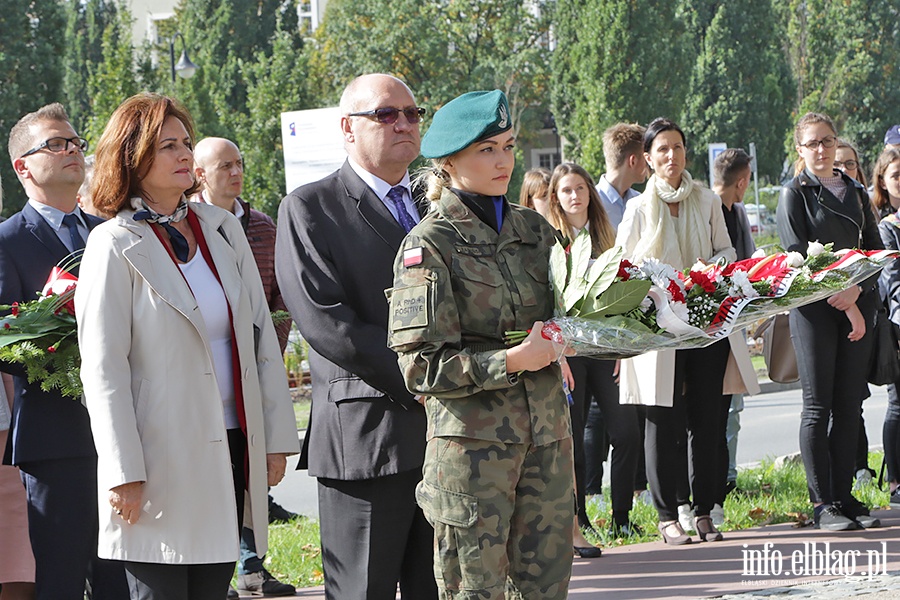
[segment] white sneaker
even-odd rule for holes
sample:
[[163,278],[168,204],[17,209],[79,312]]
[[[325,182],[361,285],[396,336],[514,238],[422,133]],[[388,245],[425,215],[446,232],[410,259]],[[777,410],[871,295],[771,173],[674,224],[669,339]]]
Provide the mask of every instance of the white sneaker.
[[678,520],[682,528],[686,532],[694,532],[694,513],[689,504],[678,505]]
[[871,472],[867,469],[861,469],[856,472],[855,477],[856,481],[853,490],[859,490],[868,485],[872,484],[873,478]]
[[713,524],[717,528],[722,526],[725,521],[725,515],[723,507],[718,503],[713,506],[710,512],[710,516]]

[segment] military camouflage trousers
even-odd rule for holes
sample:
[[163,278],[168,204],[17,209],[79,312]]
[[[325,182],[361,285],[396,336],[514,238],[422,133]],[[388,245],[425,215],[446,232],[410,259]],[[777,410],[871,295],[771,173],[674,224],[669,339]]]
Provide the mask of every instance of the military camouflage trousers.
[[453,437],[430,439],[427,445],[423,477],[417,488],[417,501],[435,530],[435,576],[441,598],[457,600],[501,600],[505,597],[546,600],[566,598],[573,556],[574,485],[572,439],[568,438],[540,447]]

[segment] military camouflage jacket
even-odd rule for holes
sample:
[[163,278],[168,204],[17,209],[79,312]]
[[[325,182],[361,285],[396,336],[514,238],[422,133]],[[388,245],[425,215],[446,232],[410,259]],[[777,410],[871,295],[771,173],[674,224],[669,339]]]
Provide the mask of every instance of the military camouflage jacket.
[[394,264],[394,287],[387,292],[390,301],[389,346],[398,352],[400,366],[410,392],[427,396],[428,437],[457,436],[490,441],[544,445],[570,436],[570,423],[558,364],[540,370],[507,377],[504,331],[529,329],[535,321],[553,317],[553,300],[549,280],[549,252],[555,240],[550,224],[533,211],[509,204],[500,234],[477,218],[452,192],[445,190],[435,208],[405,238]]

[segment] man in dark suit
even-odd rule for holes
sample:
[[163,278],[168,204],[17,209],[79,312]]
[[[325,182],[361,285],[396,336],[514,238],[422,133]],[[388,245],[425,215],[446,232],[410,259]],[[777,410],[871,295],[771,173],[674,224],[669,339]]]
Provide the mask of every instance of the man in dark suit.
[[[3,363],[4,381],[12,375],[15,391],[11,430],[3,462],[18,465],[27,493],[29,532],[36,563],[36,598],[40,600],[83,599],[86,579],[90,581],[91,598],[120,600],[129,596],[123,569],[97,558],[98,514],[96,456],[87,410],[80,401],[40,389],[40,382],[29,383],[21,366]],[[13,167],[29,198],[23,210],[0,224],[0,304],[36,300],[54,265],[71,253],[82,249],[89,231],[102,220],[81,213],[75,198],[84,177],[84,152],[87,143],[76,135],[62,106],[55,102],[21,118],[10,132],[9,151]]]
[[414,499],[424,459],[426,424],[424,409],[405,387],[394,352],[387,347],[388,306],[383,291],[393,283],[393,259],[406,232],[419,220],[419,211],[410,194],[408,166],[419,155],[419,121],[423,113],[406,84],[386,74],[363,75],[349,84],[341,97],[341,126],[349,159],[338,171],[317,182],[300,187],[285,198],[279,209],[275,275],[292,316],[310,347],[309,357],[313,391],[312,411],[299,466],[317,478],[326,598],[338,600],[394,600],[398,582],[403,598],[418,600],[438,597],[433,576],[433,531]]

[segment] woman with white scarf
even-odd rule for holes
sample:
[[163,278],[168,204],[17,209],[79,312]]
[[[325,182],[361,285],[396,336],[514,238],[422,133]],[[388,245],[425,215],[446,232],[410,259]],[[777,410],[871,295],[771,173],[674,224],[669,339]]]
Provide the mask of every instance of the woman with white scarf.
[[[686,442],[690,439],[691,477],[695,529],[702,541],[720,541],[722,537],[708,516],[716,500],[719,481],[716,454],[720,451],[718,439],[724,437],[722,413],[729,405],[721,391],[729,355],[729,342],[724,340],[705,348],[651,353],[622,362],[621,402],[647,405],[645,447],[648,477],[655,506],[659,514],[659,530],[665,543],[680,545],[692,542],[678,521],[677,481],[685,466]],[[628,203],[615,243],[624,248],[626,258],[634,262],[653,258],[682,271],[699,260],[711,263],[719,260],[732,261],[736,258],[723,216],[720,199],[711,190],[694,183],[686,168],[686,144],[684,134],[674,122],[658,117],[649,124],[643,139],[644,156],[654,173],[642,194]]]

